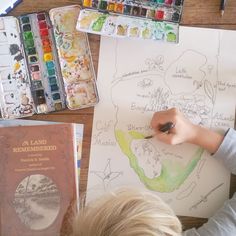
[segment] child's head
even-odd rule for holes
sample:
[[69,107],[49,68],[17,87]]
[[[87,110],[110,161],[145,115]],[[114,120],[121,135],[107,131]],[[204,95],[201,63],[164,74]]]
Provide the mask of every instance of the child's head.
[[182,230],[181,224],[170,207],[166,204],[157,196],[147,192],[131,189],[122,189],[113,193],[109,193],[90,203],[86,207],[82,207],[78,215],[76,216],[74,224],[74,232],[73,236],[176,236],[181,234]]

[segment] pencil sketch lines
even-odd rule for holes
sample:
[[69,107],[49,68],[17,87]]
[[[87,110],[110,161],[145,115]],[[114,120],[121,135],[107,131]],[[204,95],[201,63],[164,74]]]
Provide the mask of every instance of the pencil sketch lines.
[[197,169],[197,174],[196,174],[198,179],[200,179],[200,175],[203,168],[206,163],[206,159],[204,158],[202,158],[199,162]]
[[113,181],[119,177],[119,176],[123,175],[123,172],[121,171],[112,171],[111,164],[111,159],[107,159],[107,162],[105,167],[103,171],[91,171],[89,172],[95,175],[102,181],[104,189],[105,191],[108,188],[112,181]]
[[200,204],[201,205],[203,203],[209,202],[207,201],[210,199],[208,199],[210,195],[211,195],[218,189],[225,184],[223,183],[222,183],[218,185],[212,189],[205,195],[204,195],[200,197],[202,198],[189,208],[190,212],[192,210],[196,210]]
[[187,198],[191,195],[193,191],[196,187],[197,186],[196,182],[192,182],[191,184],[178,194],[176,198],[177,200],[181,200]]
[[157,56],[157,57],[153,59],[154,58],[149,58],[145,60],[145,64],[147,65],[149,71],[150,70],[158,70],[162,72],[164,72],[163,64],[164,62],[164,56],[162,55],[161,55]]

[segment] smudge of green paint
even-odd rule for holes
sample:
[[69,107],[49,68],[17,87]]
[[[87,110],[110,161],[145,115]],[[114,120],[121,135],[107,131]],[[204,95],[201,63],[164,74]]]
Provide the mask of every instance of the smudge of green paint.
[[103,15],[99,17],[98,18],[92,25],[92,29],[97,32],[100,32],[101,31],[107,17],[107,15]]
[[122,151],[129,159],[130,165],[138,176],[143,184],[144,183],[147,188],[154,191],[163,192],[172,192],[180,187],[192,172],[194,170],[202,156],[203,152],[203,148],[198,148],[188,163],[185,165],[175,160],[166,160],[162,161],[162,168],[161,175],[157,177],[153,178],[148,178],[145,174],[142,168],[138,165],[138,161],[135,155],[131,149],[131,142],[136,139],[142,139],[146,136],[138,132],[134,131],[125,132],[121,130],[115,130],[115,135],[119,145]]

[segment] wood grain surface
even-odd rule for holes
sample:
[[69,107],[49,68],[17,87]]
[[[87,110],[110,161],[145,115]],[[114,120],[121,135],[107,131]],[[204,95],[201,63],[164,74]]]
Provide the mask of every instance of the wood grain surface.
[[[221,18],[219,10],[220,0],[213,0],[209,1],[203,0],[185,0],[183,15],[180,25],[193,26],[214,28],[231,29],[236,30],[236,1],[232,0],[228,0],[227,3],[224,16]],[[28,119],[39,120],[70,122],[81,123],[85,125],[82,160],[81,174],[80,191],[82,192],[86,191],[87,176],[89,163],[90,148],[93,116],[93,108],[86,109],[72,111],[66,110],[61,112],[53,113],[46,115],[35,115]],[[25,13],[49,10],[52,8],[75,4],[80,4],[80,1],[72,0],[25,0],[19,6],[10,13],[10,15],[18,16]],[[89,39],[95,68],[97,72],[99,53],[100,36],[89,35]],[[208,220],[207,219],[188,217],[180,217],[183,224],[184,230],[193,227],[198,227]],[[230,197],[236,190],[236,176],[231,176],[231,182]]]

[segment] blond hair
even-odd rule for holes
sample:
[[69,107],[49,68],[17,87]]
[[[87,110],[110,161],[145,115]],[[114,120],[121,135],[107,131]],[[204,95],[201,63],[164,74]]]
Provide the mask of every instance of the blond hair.
[[181,224],[180,222],[170,207],[157,196],[149,192],[132,189],[120,189],[120,190],[106,194],[86,206],[82,206],[78,214],[75,216],[73,224],[73,236],[148,236],[176,236],[181,234],[182,230]]

